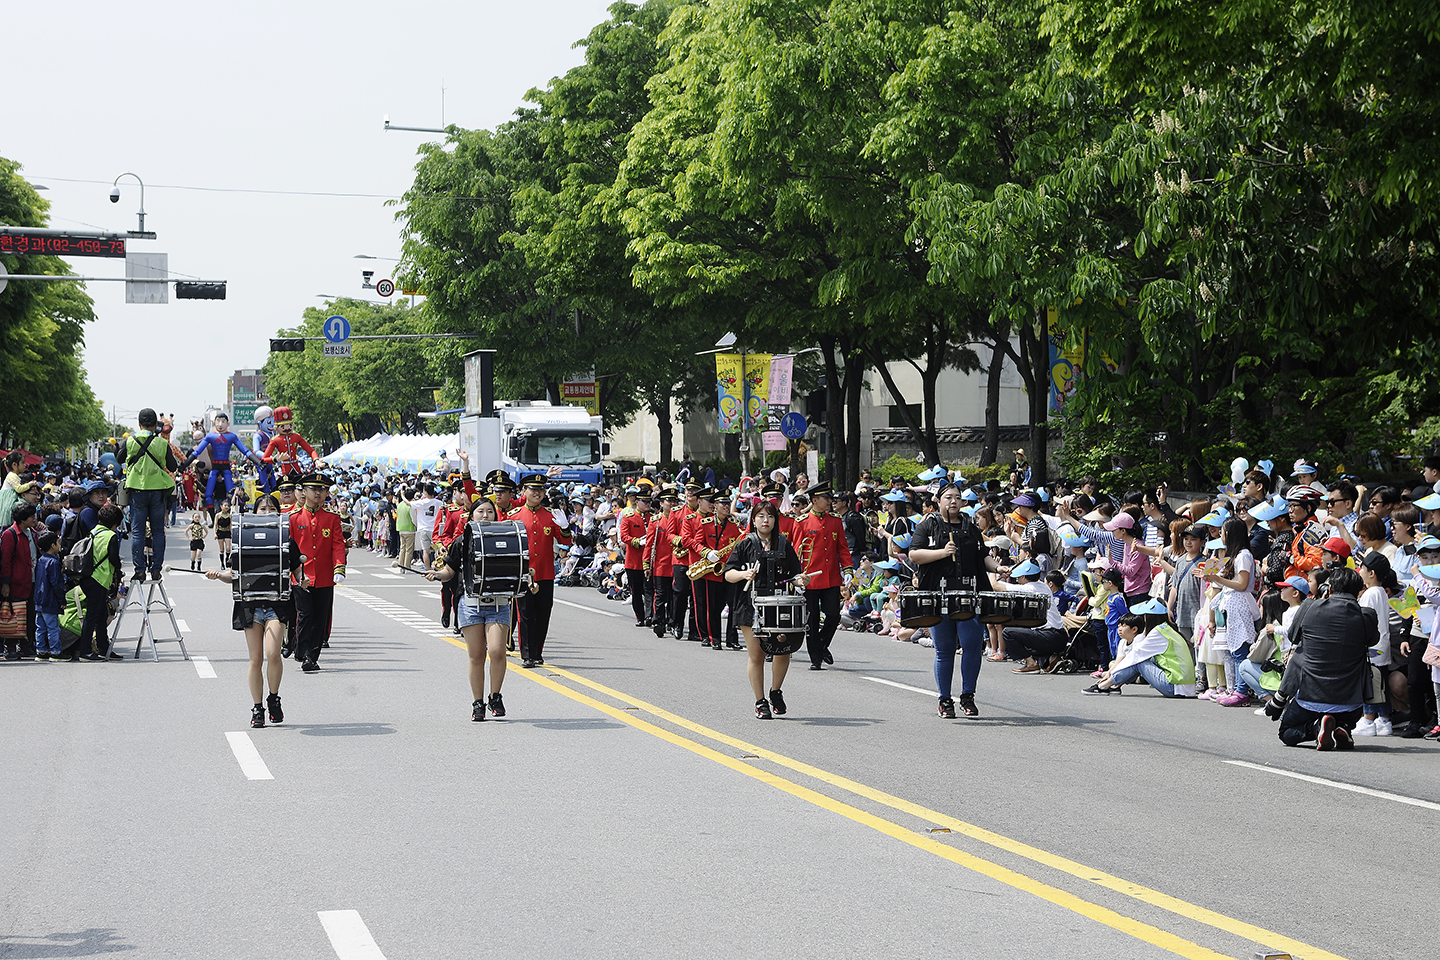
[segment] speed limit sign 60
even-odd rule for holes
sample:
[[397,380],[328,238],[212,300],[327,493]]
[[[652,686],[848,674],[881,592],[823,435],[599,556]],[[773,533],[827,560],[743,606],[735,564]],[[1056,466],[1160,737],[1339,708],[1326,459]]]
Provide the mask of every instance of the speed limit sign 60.
[[375,287],[377,294],[383,297],[388,297],[392,296],[395,290],[395,286],[392,280],[388,279],[382,279],[377,282]]

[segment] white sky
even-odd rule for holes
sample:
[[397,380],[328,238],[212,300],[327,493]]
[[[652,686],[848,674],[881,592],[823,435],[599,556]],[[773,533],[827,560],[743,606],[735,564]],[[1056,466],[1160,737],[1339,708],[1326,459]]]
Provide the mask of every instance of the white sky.
[[[225,380],[236,369],[262,367],[274,331],[297,323],[302,309],[324,303],[315,293],[361,297],[361,268],[388,276],[392,263],[352,259],[356,254],[398,257],[399,228],[384,200],[161,189],[157,184],[398,196],[411,185],[417,145],[438,135],[382,131],[382,114],[401,125],[440,127],[442,81],[446,122],[487,129],[510,118],[528,88],[541,87],[584,59],[572,45],[606,17],[607,0],[564,0],[380,3],[369,2],[102,3],[85,2],[0,4],[9,92],[0,120],[0,154],[22,164],[24,177],[47,188],[52,228],[135,230],[139,188],[125,177],[119,204],[108,202],[113,178],[130,170],[145,180],[146,225],[157,241],[132,241],[132,250],[167,252],[171,273],[229,282],[226,301],[176,301],[163,305],[126,305],[122,282],[89,283],[98,319],[88,327],[85,364],[96,395],[127,424],[144,405],[186,421],[224,400]],[[124,276],[121,260],[72,258],[71,265],[81,275]]]

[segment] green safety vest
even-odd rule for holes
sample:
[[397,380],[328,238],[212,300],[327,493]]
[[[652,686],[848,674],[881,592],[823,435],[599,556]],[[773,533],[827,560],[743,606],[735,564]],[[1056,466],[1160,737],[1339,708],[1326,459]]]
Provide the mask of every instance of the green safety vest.
[[109,560],[108,549],[111,542],[117,535],[113,529],[97,525],[93,538],[92,558],[93,562],[92,579],[98,584],[108,590],[112,586],[117,572]]
[[1158,633],[1167,639],[1168,643],[1166,650],[1154,657],[1154,662],[1163,669],[1169,682],[1174,686],[1191,685],[1195,684],[1195,667],[1189,646],[1175,628],[1166,624],[1157,628]]
[[[168,443],[163,437],[141,430],[127,441],[125,488],[132,490],[150,491],[155,490],[167,491],[173,488],[174,480],[165,468]],[[148,446],[144,445],[146,438],[152,438]]]
[[60,626],[65,630],[77,636],[82,633],[84,612],[83,608],[84,598],[80,588],[76,587],[68,592],[65,609],[59,620]]

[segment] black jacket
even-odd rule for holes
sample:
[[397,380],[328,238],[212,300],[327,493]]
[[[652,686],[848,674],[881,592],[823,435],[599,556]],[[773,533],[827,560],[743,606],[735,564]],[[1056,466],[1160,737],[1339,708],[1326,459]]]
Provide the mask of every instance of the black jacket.
[[1379,640],[1378,624],[1373,611],[1360,606],[1354,597],[1343,595],[1305,602],[1297,613],[1295,641],[1299,646],[1284,672],[1279,693],[1284,700],[1296,699],[1320,703],[1352,706],[1364,703],[1369,671],[1368,649]]

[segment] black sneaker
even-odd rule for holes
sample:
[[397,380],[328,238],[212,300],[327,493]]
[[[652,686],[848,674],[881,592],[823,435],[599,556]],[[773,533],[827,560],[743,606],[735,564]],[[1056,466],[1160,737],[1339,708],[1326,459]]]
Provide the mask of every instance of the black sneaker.
[[1104,688],[1100,687],[1098,682],[1082,689],[1082,693],[1086,695],[1093,695],[1108,696],[1114,694],[1121,694],[1121,687]]
[[528,659],[522,659],[521,664],[522,667],[527,669],[534,668],[537,664],[536,660]]
[[275,724],[283,723],[284,719],[280,696],[276,693],[272,693],[267,696],[266,704],[268,709],[269,721]]
[[824,666],[819,663],[811,663],[809,666],[809,670],[814,671],[820,671],[824,670]]
[[491,713],[497,718],[502,718],[506,716],[506,712],[501,693],[497,691],[489,695],[488,706]]
[[782,692],[777,689],[770,691],[769,700],[775,715],[785,715],[787,711],[787,707]]
[[1317,745],[1316,749],[1320,751],[1335,750],[1335,741],[1336,719],[1333,714],[1326,714],[1320,720],[1316,739]]
[[302,663],[302,672],[309,673],[318,672],[320,669],[318,662],[314,660],[307,660]]
[[981,714],[976,706],[973,693],[962,693],[959,698],[959,705],[962,713],[967,717],[973,718],[977,717]]
[[472,702],[472,721],[479,722],[486,720],[486,710],[484,700],[477,699]]
[[734,641],[728,641],[727,639],[726,646],[732,650],[742,650],[746,648],[738,640]]
[[1334,731],[1334,746],[1336,750],[1350,750],[1354,748],[1354,743],[1351,731],[1338,724],[1337,724]]
[[956,719],[955,701],[952,698],[947,697],[938,699],[938,717],[948,719]]
[[137,569],[132,576],[132,582],[141,583],[146,580],[146,571],[142,569]]
[[756,700],[755,709],[755,714],[757,719],[768,720],[773,719],[770,704],[766,699]]
[[263,728],[266,724],[264,707],[258,703],[253,706],[250,724],[251,728]]
[[442,615],[441,623],[443,628],[449,629],[450,625],[450,618],[449,609],[447,608]]
[[823,662],[828,665],[833,665],[834,661],[833,656],[828,648],[828,646],[822,654]]
[[163,579],[162,575],[163,571],[152,571],[148,574],[150,579],[156,581],[160,581]]

